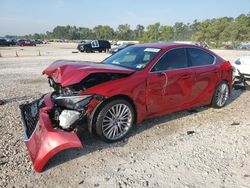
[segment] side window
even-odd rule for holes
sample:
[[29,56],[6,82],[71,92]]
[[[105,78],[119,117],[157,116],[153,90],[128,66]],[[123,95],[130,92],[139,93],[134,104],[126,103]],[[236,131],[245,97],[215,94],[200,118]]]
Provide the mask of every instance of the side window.
[[184,68],[188,67],[187,57],[186,56],[186,52],[184,48],[178,48],[180,49],[175,49],[171,50],[164,55],[154,66],[152,70],[153,71],[158,71],[171,70]]
[[214,56],[213,56],[206,52],[202,50],[195,48],[187,48],[191,63],[192,66],[199,66],[210,65],[214,63]]

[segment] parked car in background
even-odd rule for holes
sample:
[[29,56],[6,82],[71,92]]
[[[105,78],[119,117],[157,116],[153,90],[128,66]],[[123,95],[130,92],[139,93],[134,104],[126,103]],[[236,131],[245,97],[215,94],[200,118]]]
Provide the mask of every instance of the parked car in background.
[[114,142],[123,139],[130,131],[135,124],[139,124],[146,119],[157,117],[174,112],[206,105],[210,105],[216,108],[220,108],[225,106],[231,91],[232,85],[232,67],[230,63],[209,50],[193,45],[166,43],[154,43],[135,45],[126,48],[109,57],[100,63],[77,61],[57,60],[42,72],[48,76],[50,86],[55,90],[43,96],[39,99],[29,103],[20,105],[21,115],[25,128],[25,142],[35,169],[40,172],[48,160],[57,153],[63,150],[75,147],[83,147],[82,143],[75,132],[80,127],[86,126],[89,131],[97,135],[106,142]]
[[35,46],[37,45],[33,42],[29,40],[17,40],[19,41],[15,44],[18,46]]
[[5,39],[0,39],[0,46],[10,46],[10,43]]
[[38,44],[43,44],[43,41],[42,41],[38,39],[34,39],[36,40],[32,40],[30,41],[37,45]]
[[91,41],[85,41],[82,43],[78,44],[77,49],[81,52],[85,52],[89,53],[97,51],[99,52],[103,52],[103,51],[105,52],[109,50],[111,47],[111,43],[110,45],[109,41],[105,40],[93,40]]
[[113,48],[111,48],[109,52],[112,54],[114,54],[121,50],[133,45],[135,44],[131,44],[127,43],[129,44],[123,44]]
[[201,42],[196,43],[196,45],[204,48],[209,49],[209,45],[204,41],[199,41]]
[[250,50],[250,44],[239,44],[241,45],[237,46],[237,49],[242,50]]
[[233,65],[235,71],[234,75],[236,76],[234,77],[240,77],[240,73],[241,74],[247,79],[250,79],[250,56],[245,56],[241,57],[234,62]]
[[10,46],[15,46],[17,42],[17,40],[15,39],[7,39],[8,42]]

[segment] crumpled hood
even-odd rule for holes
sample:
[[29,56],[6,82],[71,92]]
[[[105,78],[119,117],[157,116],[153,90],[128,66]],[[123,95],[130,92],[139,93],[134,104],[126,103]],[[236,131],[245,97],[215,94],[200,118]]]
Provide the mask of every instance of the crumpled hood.
[[52,78],[56,83],[60,83],[63,87],[71,85],[78,83],[88,76],[89,75],[93,73],[113,73],[130,74],[134,72],[134,70],[112,65],[83,61],[74,61],[62,60],[58,60],[53,63],[47,68],[43,71],[43,74],[45,74]]

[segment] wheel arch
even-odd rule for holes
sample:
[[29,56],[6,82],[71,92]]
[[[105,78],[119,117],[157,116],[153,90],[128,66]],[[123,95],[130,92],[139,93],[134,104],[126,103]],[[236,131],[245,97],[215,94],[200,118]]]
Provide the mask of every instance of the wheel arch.
[[103,106],[112,101],[118,99],[123,99],[130,103],[131,104],[133,108],[135,113],[134,124],[138,123],[137,122],[137,110],[134,102],[129,96],[122,94],[118,94],[120,95],[115,95],[109,98],[108,98],[99,104],[88,118],[88,128],[90,133],[95,133],[95,123],[97,115],[100,111]]

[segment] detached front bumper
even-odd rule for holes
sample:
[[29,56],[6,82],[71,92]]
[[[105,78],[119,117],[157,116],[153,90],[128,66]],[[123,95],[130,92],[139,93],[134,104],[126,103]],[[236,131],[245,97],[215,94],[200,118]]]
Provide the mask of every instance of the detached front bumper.
[[59,129],[53,128],[52,123],[49,116],[49,110],[51,110],[53,106],[51,99],[51,94],[47,94],[42,98],[33,102],[28,104],[24,104],[20,105],[21,115],[25,129],[24,140],[32,161],[34,168],[37,172],[41,172],[43,168],[50,158],[51,158],[60,151],[71,148],[82,148],[83,146],[81,142],[76,134],[72,132],[67,132]]

